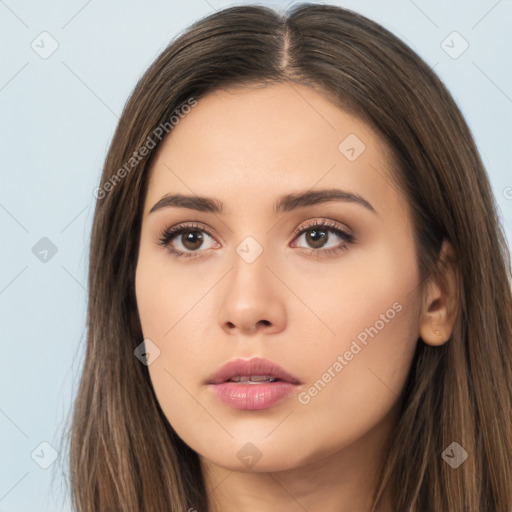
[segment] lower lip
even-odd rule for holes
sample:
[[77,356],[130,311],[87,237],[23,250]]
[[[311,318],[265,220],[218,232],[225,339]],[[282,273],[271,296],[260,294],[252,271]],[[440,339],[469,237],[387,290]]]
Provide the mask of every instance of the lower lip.
[[237,409],[252,410],[265,409],[271,407],[287,397],[293,395],[297,386],[289,382],[279,381],[271,383],[259,384],[242,384],[227,381],[223,383],[210,385],[210,387],[219,399],[223,402]]

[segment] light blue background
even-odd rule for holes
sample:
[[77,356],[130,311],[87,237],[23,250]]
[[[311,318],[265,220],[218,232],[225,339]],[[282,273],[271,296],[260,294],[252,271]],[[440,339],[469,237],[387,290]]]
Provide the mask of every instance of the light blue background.
[[[232,4],[221,0],[167,1],[28,1],[0,0],[0,44],[1,165],[0,220],[1,231],[0,292],[2,347],[0,363],[0,512],[69,511],[65,490],[66,461],[61,450],[60,439],[76,388],[84,350],[88,243],[95,201],[92,191],[97,185],[106,151],[126,99],[142,73],[175,35],[200,17]],[[451,1],[401,0],[346,0],[332,3],[354,9],[384,25],[404,40],[431,65],[447,85],[469,122],[489,174],[510,244],[512,236],[512,188],[511,155],[512,114],[512,82],[511,49],[512,2],[508,0]],[[59,450],[58,460],[45,471],[30,456],[43,440]],[[455,30],[470,44],[468,50],[454,60],[441,48],[441,42]],[[42,59],[30,46],[43,30],[49,32],[60,46],[48,59]],[[59,250],[46,264],[38,260],[31,249],[42,237],[48,237]],[[281,8],[289,3],[276,1],[263,4]],[[40,460],[48,460],[49,450],[38,451]]]

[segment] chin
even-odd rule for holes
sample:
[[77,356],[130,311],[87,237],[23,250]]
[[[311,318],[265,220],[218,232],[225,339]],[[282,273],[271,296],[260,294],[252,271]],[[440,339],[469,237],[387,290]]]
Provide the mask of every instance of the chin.
[[[215,451],[211,451],[211,446],[206,450],[199,453],[200,458],[227,470],[245,473],[256,473],[285,471],[306,465],[322,458],[323,451],[298,453],[296,446],[291,446],[281,443],[277,446],[265,441],[253,442],[245,440],[240,441],[234,439],[226,443],[219,443]],[[325,456],[332,451],[325,450]]]

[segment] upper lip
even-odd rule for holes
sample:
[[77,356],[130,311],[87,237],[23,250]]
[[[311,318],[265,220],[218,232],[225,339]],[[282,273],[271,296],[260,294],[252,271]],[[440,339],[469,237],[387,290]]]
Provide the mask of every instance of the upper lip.
[[207,384],[219,384],[227,381],[237,376],[252,376],[257,375],[264,376],[268,376],[295,384],[300,384],[300,381],[294,376],[287,372],[277,364],[264,358],[254,358],[247,360],[239,358],[228,362],[224,365],[207,379]]

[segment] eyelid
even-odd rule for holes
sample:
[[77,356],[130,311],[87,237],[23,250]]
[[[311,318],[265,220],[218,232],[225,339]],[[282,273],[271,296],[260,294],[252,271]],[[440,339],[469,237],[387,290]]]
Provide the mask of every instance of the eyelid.
[[184,222],[171,227],[164,227],[161,231],[159,237],[160,240],[173,234],[179,233],[180,231],[189,229],[190,230],[194,230],[203,231],[207,233],[210,237],[215,239],[211,229],[205,225],[201,223],[193,222]]
[[293,232],[292,237],[294,238],[309,228],[317,226],[324,226],[333,228],[342,232],[348,237],[353,238],[351,230],[338,222],[327,218],[317,218],[303,223]]
[[[343,226],[342,228],[338,222],[327,218],[318,218],[316,219],[312,219],[301,224],[294,231],[290,237],[294,238],[310,227],[321,226],[325,226],[335,228],[341,231],[351,237],[351,230]],[[161,239],[168,235],[177,233],[184,229],[195,229],[204,231],[211,237],[215,239],[216,238],[209,227],[202,223],[194,221],[177,224],[176,226],[162,228],[159,239]]]

